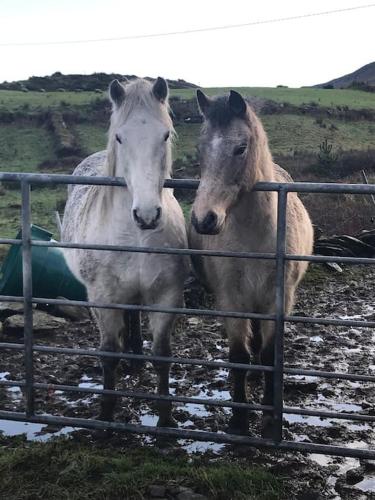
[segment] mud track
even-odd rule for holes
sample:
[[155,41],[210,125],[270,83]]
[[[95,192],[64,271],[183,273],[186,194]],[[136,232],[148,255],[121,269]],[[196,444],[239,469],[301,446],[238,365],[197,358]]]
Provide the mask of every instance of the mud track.
[[[314,455],[266,453],[246,447],[242,449],[213,443],[201,443],[179,440],[171,446],[176,453],[206,453],[217,461],[221,457],[240,456],[294,476],[301,485],[317,495],[308,498],[375,498],[375,464],[369,461]],[[285,365],[291,367],[366,374],[375,374],[375,332],[370,329],[312,325],[290,324],[286,326],[285,350]],[[375,270],[369,266],[346,267],[342,274],[330,272],[319,265],[311,266],[307,277],[300,288],[294,314],[349,319],[375,320]],[[347,411],[369,415],[375,415],[375,384],[302,376],[285,376],[285,405],[333,411]],[[375,424],[297,415],[285,415],[284,437],[297,441],[342,445],[353,448],[375,448]],[[228,357],[227,343],[220,319],[192,317],[179,319],[173,341],[173,351],[176,356],[226,361]],[[102,387],[101,370],[97,358],[35,353],[35,381],[45,383],[79,385],[83,387]],[[171,374],[171,394],[224,400],[230,399],[228,373],[226,369],[216,370],[204,367],[174,365]],[[91,418],[99,412],[99,396],[80,393],[45,392],[37,391],[37,412],[59,415]],[[174,403],[174,415],[181,428],[223,431],[229,417],[229,409],[190,404]],[[78,348],[98,347],[98,334],[89,319],[82,321],[68,321],[66,328],[42,336],[36,332],[36,343],[45,345]],[[119,402],[116,414],[116,420],[155,426],[157,420],[152,403],[122,398]],[[0,431],[9,436],[26,432],[29,439],[47,440],[52,436],[72,432],[69,428],[60,429],[39,425],[0,421]],[[118,388],[150,392],[157,386],[152,364],[148,364],[138,377],[130,377],[121,366]],[[23,380],[23,352],[0,350],[0,379]],[[22,391],[16,387],[8,389],[0,387],[0,409],[23,411]],[[249,393],[253,402],[260,403],[261,389],[259,382],[249,380]],[[150,353],[151,338],[145,319],[143,327],[145,353]],[[260,414],[251,419],[251,434],[259,436]],[[131,443],[154,443],[151,437],[132,437]],[[23,341],[4,333],[4,341]]]

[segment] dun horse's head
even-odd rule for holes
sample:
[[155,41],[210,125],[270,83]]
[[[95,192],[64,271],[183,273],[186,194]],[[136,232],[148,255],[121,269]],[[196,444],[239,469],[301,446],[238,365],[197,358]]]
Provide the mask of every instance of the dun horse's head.
[[168,86],[166,81],[160,77],[152,84],[145,80],[137,80],[123,84],[115,79],[110,85],[109,92],[113,107],[109,137],[109,143],[108,154],[113,157],[108,160],[115,165],[112,175],[123,176],[132,197],[132,215],[135,222],[141,229],[155,229],[160,223],[162,219],[162,193],[164,179],[170,176],[171,162],[171,144],[170,137],[173,132],[172,122],[169,115],[168,98]]
[[251,164],[256,153],[254,142],[257,134],[256,117],[240,94],[234,91],[230,92],[229,96],[220,97],[212,99],[205,95],[202,91],[197,90],[197,99],[204,121],[200,141],[200,152],[201,180],[192,211],[192,223],[198,233],[205,234],[219,234],[224,224],[228,210],[236,203],[241,191],[248,188],[252,183]]

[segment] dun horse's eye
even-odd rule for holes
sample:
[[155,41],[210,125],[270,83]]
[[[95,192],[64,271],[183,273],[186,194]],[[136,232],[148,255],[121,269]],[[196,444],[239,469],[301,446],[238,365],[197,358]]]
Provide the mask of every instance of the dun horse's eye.
[[241,146],[236,146],[233,151],[233,155],[237,156],[242,155],[244,154],[247,148],[247,145],[239,145]]
[[120,144],[122,144],[122,141],[118,134],[116,134],[115,138],[116,136],[116,141]]
[[164,141],[167,141],[170,135],[170,131],[168,131],[164,136]]

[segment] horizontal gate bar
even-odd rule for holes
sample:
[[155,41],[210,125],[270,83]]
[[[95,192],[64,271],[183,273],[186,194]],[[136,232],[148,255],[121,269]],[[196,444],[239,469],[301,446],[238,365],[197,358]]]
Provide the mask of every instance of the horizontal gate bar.
[[246,403],[242,403],[225,400],[206,399],[190,397],[170,395],[161,395],[157,394],[140,392],[129,390],[114,390],[74,386],[57,384],[39,383],[34,383],[35,389],[58,390],[65,392],[80,392],[94,394],[106,394],[118,397],[134,398],[135,399],[157,401],[166,401],[177,402],[187,404],[197,404],[217,407],[240,408],[248,409],[254,411],[270,411],[274,408],[270,405],[262,405]]
[[[128,310],[151,312],[159,312],[163,313],[199,316],[207,316],[232,317],[246,319],[259,319],[275,321],[275,314],[270,314],[247,313],[243,312],[217,310],[182,308],[172,308],[156,306],[137,305],[125,304],[111,304],[83,301],[77,301],[61,299],[55,299],[33,298],[32,302],[36,304],[73,306],[97,308]],[[350,326],[368,328],[375,328],[375,321],[367,321],[347,320],[298,316],[285,316],[285,321],[293,323],[304,323],[343,326]],[[14,296],[8,296],[0,295],[0,302],[23,302],[22,298]]]
[[[237,363],[212,361],[190,358],[167,357],[150,355],[139,355],[131,353],[124,353],[105,351],[90,349],[79,349],[54,347],[39,345],[34,345],[34,352],[58,353],[62,354],[87,356],[102,357],[108,357],[132,360],[142,360],[151,362],[153,361],[189,365],[208,366],[218,370],[225,368],[230,369],[234,368],[252,371],[266,371],[271,372],[275,370],[272,366],[264,365],[256,365]],[[23,350],[23,344],[11,343],[0,343],[0,348],[8,349]]]
[[[57,353],[71,355],[75,355],[101,357],[113,357],[123,359],[129,359],[164,362],[187,365],[192,365],[207,366],[216,369],[230,369],[232,368],[253,371],[273,371],[273,367],[265,365],[250,365],[238,363],[211,361],[201,359],[157,356],[149,355],[138,355],[130,353],[115,353],[108,351],[102,351],[94,349],[79,349],[34,345],[34,352]],[[300,375],[324,378],[333,378],[356,381],[369,382],[375,382],[375,375],[367,375],[338,372],[302,369],[287,367],[284,370],[286,375]],[[23,344],[0,342],[0,349],[24,350]]]
[[375,321],[363,321],[342,319],[328,318],[324,318],[297,316],[292,315],[290,316],[285,316],[285,321],[292,323],[299,323],[318,324],[322,325],[345,326],[349,326],[365,328],[375,328]]
[[[320,193],[336,193],[359,194],[375,194],[375,184],[351,184],[329,183],[295,182],[289,183],[267,182],[259,182],[254,186],[254,190],[261,191],[278,191],[282,189],[289,192]],[[24,173],[4,172],[0,174],[0,181],[19,182],[24,181],[33,184],[72,184],[91,185],[126,186],[125,180],[117,177],[89,176],[81,176],[57,174],[36,174]],[[199,180],[193,179],[166,179],[163,186],[167,188],[192,189],[197,189],[199,185]]]
[[356,449],[337,446],[302,442],[284,441],[277,443],[269,439],[265,439],[245,436],[204,431],[170,428],[156,427],[115,422],[110,422],[68,417],[60,417],[48,415],[36,415],[28,419],[24,413],[5,411],[0,411],[0,419],[13,420],[24,422],[38,423],[47,425],[51,424],[98,430],[115,430],[124,431],[137,434],[147,434],[158,436],[174,437],[178,439],[187,439],[195,441],[213,442],[225,444],[254,446],[259,448],[296,451],[308,453],[316,453],[365,459],[375,459],[375,450],[367,449]]
[[[207,406],[231,408],[244,408],[253,411],[273,411],[273,405],[263,405],[247,403],[240,403],[227,400],[206,399],[171,395],[168,396],[129,390],[113,390],[74,386],[62,384],[34,383],[33,389],[49,390],[67,392],[78,392],[92,394],[105,394],[120,397],[132,398],[141,400],[160,401],[168,401],[186,404],[197,404]],[[330,411],[305,408],[291,407],[284,407],[282,413],[306,416],[316,416],[322,418],[326,418],[352,421],[367,422],[375,422],[375,415],[359,414],[355,413]],[[0,381],[0,386],[13,386],[26,387],[25,381]]]
[[[217,257],[274,260],[276,259],[276,253],[239,252],[235,251],[220,251],[158,247],[147,247],[107,245],[84,243],[50,242],[36,240],[32,240],[32,246],[59,248],[84,249],[110,251],[130,252],[152,254],[195,255]],[[314,255],[299,255],[285,254],[285,260],[296,261],[303,261],[320,263],[335,262],[333,263],[354,264],[358,265],[365,264],[375,264],[375,258],[352,257]],[[15,245],[21,245],[23,240],[0,238],[0,244]]]
[[[101,303],[89,301],[78,301],[58,299],[33,298],[32,302],[36,304],[57,305],[61,305],[85,307],[95,308],[129,310],[132,311],[157,312],[171,314],[175,314],[205,316],[213,317],[214,316],[230,317],[250,319],[254,319],[275,320],[275,315],[271,314],[245,313],[247,312],[200,309],[182,308],[173,308],[154,305],[155,306],[127,304]],[[0,302],[24,302],[20,297],[10,296],[4,296],[0,295]]]
[[369,375],[338,372],[325,371],[319,370],[313,370],[293,368],[285,368],[285,373],[288,375],[301,375],[314,377],[327,378],[335,378],[339,379],[352,381],[373,382],[375,383],[375,375]]
[[[253,411],[273,411],[272,405],[262,405],[256,404],[235,402],[227,400],[206,399],[190,397],[170,395],[169,396],[130,390],[114,390],[75,386],[61,384],[39,383],[34,383],[32,388],[50,391],[75,392],[79,392],[96,395],[104,394],[119,397],[133,398],[139,400],[162,401],[168,401],[186,404],[195,404],[218,407],[238,408],[247,409]],[[0,380],[0,386],[23,387],[27,386],[25,381],[16,381]]]

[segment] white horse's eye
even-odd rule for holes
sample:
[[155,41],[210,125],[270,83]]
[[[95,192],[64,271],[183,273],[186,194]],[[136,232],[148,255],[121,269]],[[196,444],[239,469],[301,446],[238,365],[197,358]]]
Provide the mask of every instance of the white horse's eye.
[[118,134],[116,134],[115,139],[116,137],[116,141],[120,144],[122,144],[122,141]]
[[164,136],[164,141],[167,141],[170,135],[170,131],[168,131]]

